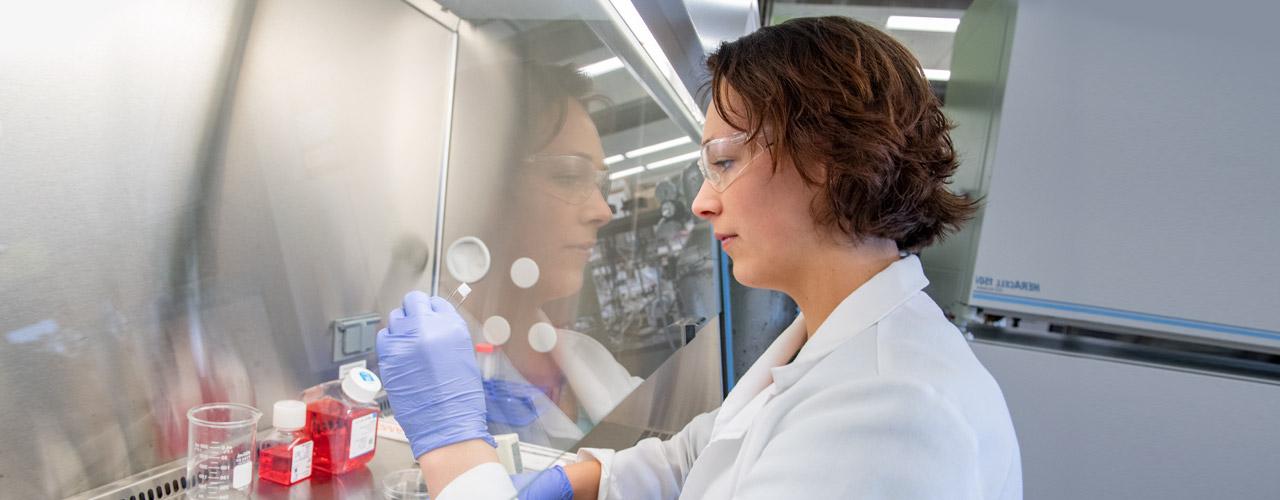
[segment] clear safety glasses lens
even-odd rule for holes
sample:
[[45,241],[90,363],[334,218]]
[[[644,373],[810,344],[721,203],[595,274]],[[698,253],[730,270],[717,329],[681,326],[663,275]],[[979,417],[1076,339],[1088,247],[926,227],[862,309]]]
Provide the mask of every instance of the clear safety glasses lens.
[[753,142],[747,142],[747,133],[738,133],[730,136],[712,140],[702,146],[700,158],[698,162],[699,168],[707,182],[718,192],[723,192],[741,175],[757,156],[759,149]]
[[608,176],[608,171],[596,165],[587,158],[574,155],[537,155],[527,159],[526,163],[534,183],[553,196],[571,204],[580,204],[585,202],[595,194],[600,194],[603,198],[607,198],[611,183]]

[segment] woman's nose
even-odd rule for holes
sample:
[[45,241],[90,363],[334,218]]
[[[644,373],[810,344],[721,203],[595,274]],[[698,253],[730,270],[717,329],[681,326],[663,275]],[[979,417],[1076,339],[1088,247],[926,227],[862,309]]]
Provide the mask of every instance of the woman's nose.
[[720,193],[716,192],[705,179],[691,205],[691,209],[694,214],[700,218],[710,221],[719,215],[722,210],[722,205],[719,197]]
[[601,227],[608,223],[613,217],[613,209],[607,202],[602,193],[596,192],[585,202],[583,212],[583,219],[586,224],[596,227]]

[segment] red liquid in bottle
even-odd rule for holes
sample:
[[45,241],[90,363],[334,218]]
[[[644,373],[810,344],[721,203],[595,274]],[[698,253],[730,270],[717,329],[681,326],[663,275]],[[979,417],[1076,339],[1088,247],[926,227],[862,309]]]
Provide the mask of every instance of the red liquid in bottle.
[[260,477],[273,482],[287,486],[310,477],[309,471],[295,481],[293,475],[293,468],[294,448],[287,443],[262,450],[259,456]]
[[378,413],[375,409],[349,406],[333,398],[326,397],[307,404],[307,423],[310,435],[314,443],[314,455],[313,466],[317,469],[335,475],[342,474],[366,465],[373,458],[376,445],[376,430]]

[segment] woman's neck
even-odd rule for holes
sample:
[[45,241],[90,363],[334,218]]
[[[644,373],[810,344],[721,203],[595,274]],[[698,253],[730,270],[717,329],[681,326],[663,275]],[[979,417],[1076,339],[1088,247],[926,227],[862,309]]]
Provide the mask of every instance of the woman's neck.
[[476,321],[482,324],[491,316],[499,316],[506,320],[510,330],[509,340],[501,347],[506,356],[512,360],[513,364],[524,367],[530,363],[545,364],[550,362],[550,355],[532,350],[527,339],[529,330],[535,323],[547,321],[546,317],[541,311],[539,302],[536,297],[528,291],[513,288],[477,286],[464,305],[475,317]]
[[793,274],[796,278],[784,292],[792,298],[804,315],[807,338],[811,338],[839,304],[847,297],[877,274],[899,259],[900,255],[895,242],[887,240],[868,240],[854,247],[835,245],[825,245],[808,259],[804,268]]

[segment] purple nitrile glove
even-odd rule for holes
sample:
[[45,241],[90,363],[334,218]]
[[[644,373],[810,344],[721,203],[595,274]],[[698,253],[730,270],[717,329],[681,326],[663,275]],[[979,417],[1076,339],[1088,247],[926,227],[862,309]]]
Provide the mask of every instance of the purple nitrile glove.
[[378,333],[376,342],[381,377],[397,421],[404,430],[416,458],[437,448],[473,439],[481,439],[493,446],[497,445],[487,429],[485,395],[470,336],[466,323],[446,300],[439,297],[429,297],[421,291],[413,291],[405,296],[402,307],[390,312],[389,326]]
[[557,465],[552,468],[541,472],[529,472],[511,476],[511,480],[518,490],[518,500],[572,500],[574,496],[572,488],[563,467]]

